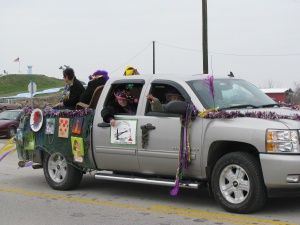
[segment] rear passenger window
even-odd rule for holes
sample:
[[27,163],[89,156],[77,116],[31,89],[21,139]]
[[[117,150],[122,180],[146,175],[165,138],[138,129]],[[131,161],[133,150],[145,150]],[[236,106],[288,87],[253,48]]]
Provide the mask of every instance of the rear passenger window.
[[138,106],[138,104],[143,84],[139,83],[122,83],[120,84],[114,84],[112,85],[108,94],[104,105],[105,107],[109,105],[113,102],[116,101],[121,98],[121,99],[125,97],[129,99],[130,104],[134,104]]

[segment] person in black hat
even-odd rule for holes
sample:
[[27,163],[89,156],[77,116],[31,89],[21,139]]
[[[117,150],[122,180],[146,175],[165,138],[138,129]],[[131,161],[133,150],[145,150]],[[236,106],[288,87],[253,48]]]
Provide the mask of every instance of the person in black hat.
[[134,115],[136,113],[138,100],[134,98],[131,94],[129,90],[119,90],[113,94],[117,98],[113,101],[106,107],[102,109],[101,114],[102,117],[104,122],[109,123],[110,123],[111,126],[115,126],[116,121],[114,115],[122,113]]
[[76,105],[79,101],[79,99],[81,95],[84,91],[85,89],[82,84],[76,77],[73,69],[69,67],[67,67],[63,72],[63,76],[66,83],[66,91],[60,102],[53,106],[53,109],[67,109],[74,110]]
[[105,84],[109,78],[107,71],[103,70],[98,70],[89,76],[89,80],[88,85],[84,92],[80,97],[80,102],[82,102],[86,104],[89,104],[92,98],[94,92],[96,88],[100,86]]

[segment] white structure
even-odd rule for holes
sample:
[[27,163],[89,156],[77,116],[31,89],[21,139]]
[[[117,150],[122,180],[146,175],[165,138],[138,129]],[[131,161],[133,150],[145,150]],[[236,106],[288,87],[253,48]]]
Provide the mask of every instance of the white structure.
[[27,74],[32,74],[32,67],[34,66],[26,66],[28,67]]

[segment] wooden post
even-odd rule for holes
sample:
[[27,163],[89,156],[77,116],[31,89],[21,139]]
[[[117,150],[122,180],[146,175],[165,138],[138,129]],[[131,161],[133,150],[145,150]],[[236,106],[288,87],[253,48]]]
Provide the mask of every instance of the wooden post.
[[203,56],[203,72],[204,74],[208,74],[208,44],[207,27],[207,0],[202,0],[202,38]]
[[153,41],[153,74],[155,74],[155,41]]

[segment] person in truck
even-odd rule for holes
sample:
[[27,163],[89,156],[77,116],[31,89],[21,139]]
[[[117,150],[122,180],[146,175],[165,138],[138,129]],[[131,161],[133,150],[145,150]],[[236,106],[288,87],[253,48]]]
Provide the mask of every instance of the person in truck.
[[63,72],[63,77],[66,83],[67,89],[65,95],[60,102],[53,106],[53,109],[67,109],[74,110],[76,105],[79,101],[80,96],[82,95],[85,89],[83,85],[76,77],[73,69],[69,67],[67,67]]
[[[155,97],[151,94],[149,94],[145,97],[149,100],[150,100],[151,108],[152,111],[157,112],[164,112],[165,110],[165,104],[162,104],[159,99]],[[180,92],[176,89],[172,87],[173,88],[170,88],[165,96],[167,102],[176,101],[184,101],[184,99]]]
[[110,123],[111,126],[115,126],[116,121],[115,120],[114,115],[119,114],[130,114],[135,115],[136,113],[137,107],[137,103],[138,101],[134,97],[129,90],[123,89],[125,90],[118,90],[118,91],[114,93],[115,98],[116,99],[109,104],[109,105],[102,109],[101,114],[102,117],[104,122],[109,123]]
[[89,80],[88,85],[84,92],[80,97],[80,102],[82,102],[86,104],[89,104],[91,100],[95,90],[98,87],[105,84],[108,79],[109,79],[108,72],[104,70],[98,70],[89,76]]

